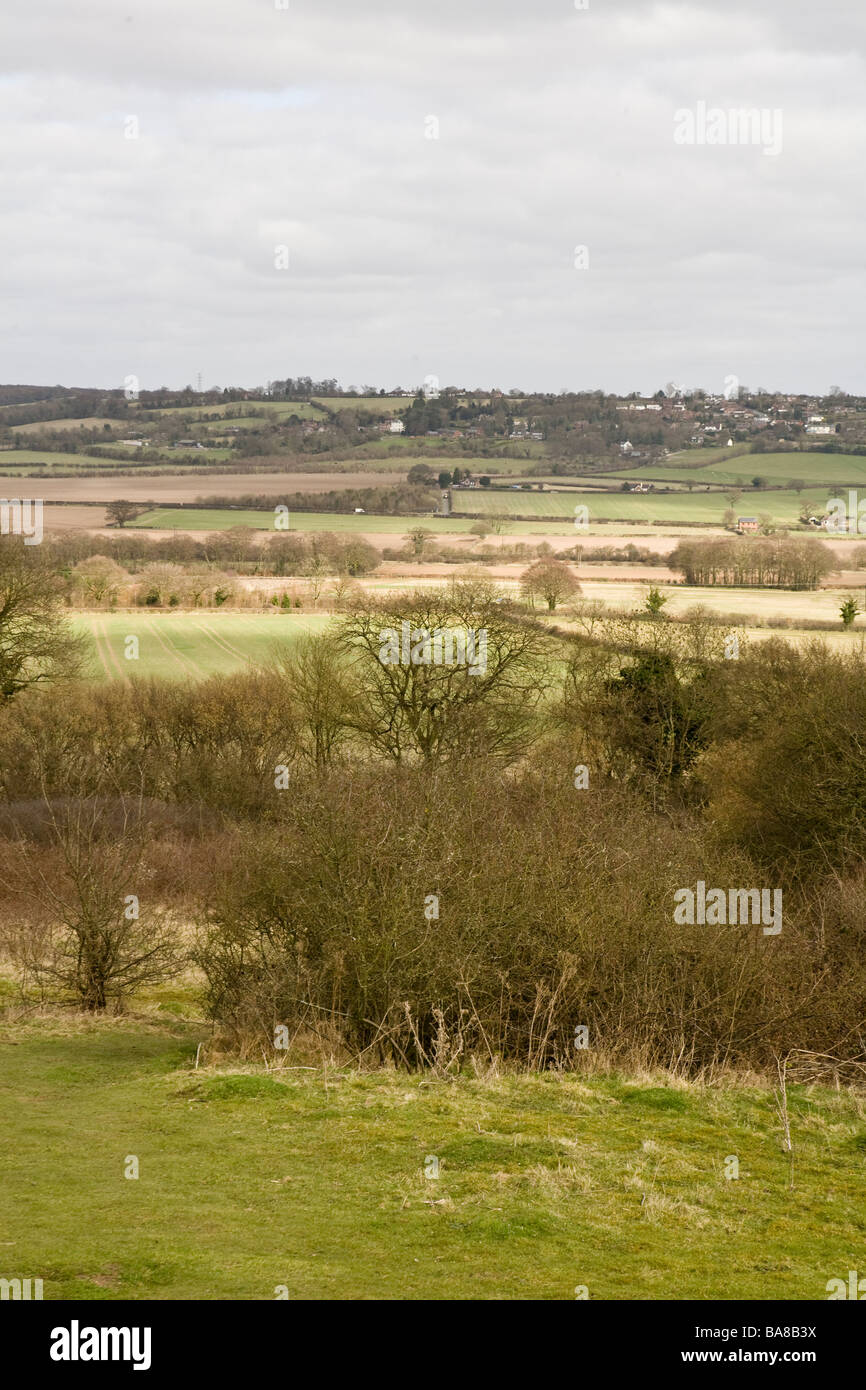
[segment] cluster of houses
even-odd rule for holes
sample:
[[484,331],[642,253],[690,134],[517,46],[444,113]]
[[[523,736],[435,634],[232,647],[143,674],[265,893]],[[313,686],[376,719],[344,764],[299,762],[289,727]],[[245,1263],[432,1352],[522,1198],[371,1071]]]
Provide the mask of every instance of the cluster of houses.
[[[861,436],[866,440],[866,414],[860,406],[834,403],[831,417],[806,413],[820,408],[819,401],[794,395],[770,397],[764,392],[761,405],[727,394],[707,395],[682,400],[669,396],[663,400],[629,399],[616,405],[616,411],[631,418],[656,418],[659,425],[673,425],[679,422],[690,422],[693,429],[689,442],[692,446],[731,444],[735,432],[741,437],[778,427],[781,439],[795,437],[800,431],[811,437],[832,437],[844,432],[854,441]],[[630,447],[620,445],[623,453],[630,453]]]
[[[739,534],[757,534],[761,528],[761,523],[757,517],[737,517],[736,529]],[[834,518],[830,516],[819,516],[811,515],[804,518],[805,523],[814,527],[823,527],[831,530],[835,529],[833,525]]]
[[544,436],[543,431],[531,428],[529,422],[523,418],[514,418],[512,425],[512,429],[509,437],[514,440],[527,438],[538,441],[543,440]]
[[[704,403],[703,416],[710,415],[716,419],[701,424],[691,439],[691,443],[698,446],[707,442],[721,442],[719,436],[725,435],[731,428],[742,432],[756,432],[776,426],[790,437],[792,430],[803,428],[806,436],[831,437],[842,433],[842,424],[829,421],[823,414],[809,414],[803,427],[799,419],[791,418],[794,404],[800,404],[799,397],[789,396],[781,399],[786,403],[775,402],[764,410],[741,406],[738,402],[719,401],[713,398]],[[847,409],[840,409],[837,414],[851,414]]]
[[808,419],[805,432],[807,435],[820,436],[826,436],[833,435],[839,432],[840,427],[827,423],[825,417],[820,415],[810,415]]
[[[725,432],[722,426],[709,425],[704,428],[703,432],[691,436],[690,442],[692,445],[699,446],[705,443],[706,439],[712,437],[711,442],[721,442],[721,440],[717,437]],[[729,435],[725,441],[727,447],[733,447],[733,440]]]

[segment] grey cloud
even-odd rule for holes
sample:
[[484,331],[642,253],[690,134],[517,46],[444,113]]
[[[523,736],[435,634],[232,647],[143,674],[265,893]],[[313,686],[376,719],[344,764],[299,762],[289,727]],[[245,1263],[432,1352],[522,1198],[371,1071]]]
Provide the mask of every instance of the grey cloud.
[[[326,4],[292,0],[286,12],[263,0],[151,0],[147,7],[82,0],[74,8],[52,0],[9,19],[0,70],[4,197],[0,213],[0,284],[13,330],[0,345],[0,379],[119,383],[132,371],[147,385],[191,380],[257,382],[292,372],[412,385],[431,371],[445,381],[652,390],[670,378],[711,386],[732,371],[747,381],[802,390],[839,382],[866,391],[857,323],[865,289],[860,238],[864,128],[863,18],[855,5],[772,2],[737,10],[716,2],[658,5],[592,0],[584,13],[567,3]],[[679,147],[673,141],[674,111],[697,104],[781,108],[784,120],[783,151],[774,159],[757,148]],[[290,246],[289,271],[274,268],[274,246]],[[574,270],[577,244],[590,246],[590,269]],[[139,139],[123,138],[131,114],[140,122]],[[424,138],[429,116],[439,120],[439,139]]]

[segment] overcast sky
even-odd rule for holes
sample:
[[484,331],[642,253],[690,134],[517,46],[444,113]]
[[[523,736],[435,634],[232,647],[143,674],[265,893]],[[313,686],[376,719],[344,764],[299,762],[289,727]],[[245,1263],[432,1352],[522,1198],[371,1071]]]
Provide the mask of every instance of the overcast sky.
[[[432,374],[444,385],[653,391],[669,381],[721,391],[729,374],[753,388],[866,391],[863,343],[866,98],[863,0],[654,3],[554,0],[42,0],[7,8],[0,35],[2,382],[119,386],[132,374],[145,386],[257,384],[288,375],[336,376],[341,383],[414,386]],[[763,109],[773,141],[726,145],[677,142],[674,132],[698,107]]]

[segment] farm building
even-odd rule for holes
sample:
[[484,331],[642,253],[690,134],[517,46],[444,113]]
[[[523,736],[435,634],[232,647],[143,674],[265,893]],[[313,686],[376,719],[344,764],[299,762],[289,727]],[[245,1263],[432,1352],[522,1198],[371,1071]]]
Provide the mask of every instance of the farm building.
[[758,518],[754,517],[739,517],[737,520],[737,529],[739,533],[744,534],[757,533],[761,527]]

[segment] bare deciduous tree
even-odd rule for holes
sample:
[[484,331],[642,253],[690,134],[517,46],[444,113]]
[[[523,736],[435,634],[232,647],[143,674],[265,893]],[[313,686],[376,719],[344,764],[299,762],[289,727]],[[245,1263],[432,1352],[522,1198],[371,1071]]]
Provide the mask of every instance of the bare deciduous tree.
[[141,799],[96,797],[63,800],[59,805],[45,796],[48,847],[35,847],[23,839],[18,847],[18,881],[11,886],[29,902],[36,902],[49,926],[37,957],[26,962],[37,981],[60,983],[85,1011],[102,1012],[111,1004],[119,1007],[136,990],[168,978],[179,966],[180,954],[175,933],[164,911],[147,903],[145,853],[147,830]]

